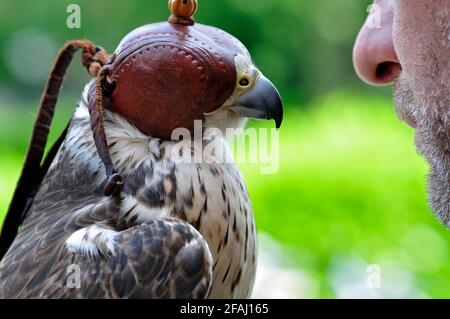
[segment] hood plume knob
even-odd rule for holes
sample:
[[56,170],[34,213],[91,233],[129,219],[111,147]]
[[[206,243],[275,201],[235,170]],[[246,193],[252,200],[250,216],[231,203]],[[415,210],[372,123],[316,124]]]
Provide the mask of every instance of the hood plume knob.
[[198,0],[169,0],[169,9],[172,13],[169,19],[169,22],[174,24],[191,25],[195,24],[194,15],[197,10],[198,6]]

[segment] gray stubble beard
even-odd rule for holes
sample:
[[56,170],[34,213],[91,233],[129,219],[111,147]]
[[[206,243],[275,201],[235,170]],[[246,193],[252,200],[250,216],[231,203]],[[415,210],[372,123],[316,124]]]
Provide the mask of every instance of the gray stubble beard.
[[430,173],[428,177],[428,188],[430,207],[441,223],[450,228],[450,106],[449,102],[450,98],[450,92],[443,92],[439,90],[425,94],[421,93],[420,95],[415,92],[405,79],[401,78],[396,83],[394,87],[394,97],[397,113],[403,121],[406,117],[413,117],[417,125],[415,142],[419,153],[425,157],[430,165]]

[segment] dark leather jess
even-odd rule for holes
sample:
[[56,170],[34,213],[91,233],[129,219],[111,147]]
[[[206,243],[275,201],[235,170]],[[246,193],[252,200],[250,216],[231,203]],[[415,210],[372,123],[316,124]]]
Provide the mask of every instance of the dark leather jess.
[[218,109],[231,96],[236,85],[237,78],[234,60],[236,55],[251,56],[239,40],[222,30],[201,24],[187,25],[164,22],[143,26],[133,31],[122,40],[106,67],[108,71],[107,80],[114,88],[105,107],[125,117],[146,135],[169,140],[173,130],[177,128],[186,128],[193,132],[194,124],[193,119],[203,120],[205,113]]

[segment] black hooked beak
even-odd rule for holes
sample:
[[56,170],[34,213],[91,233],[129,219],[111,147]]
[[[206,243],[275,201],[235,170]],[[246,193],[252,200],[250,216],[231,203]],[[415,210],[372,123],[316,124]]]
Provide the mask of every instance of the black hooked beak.
[[274,120],[276,124],[276,128],[280,129],[283,119],[283,105],[281,97],[278,91],[271,81],[264,76],[260,75],[254,87],[249,91],[238,98],[234,104],[236,109],[241,116],[254,119],[269,120]]

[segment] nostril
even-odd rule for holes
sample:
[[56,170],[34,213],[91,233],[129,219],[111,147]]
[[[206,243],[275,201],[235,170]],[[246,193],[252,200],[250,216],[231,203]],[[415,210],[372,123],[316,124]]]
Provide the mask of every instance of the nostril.
[[391,75],[391,69],[392,68],[394,63],[392,62],[383,62],[378,65],[376,69],[376,77],[379,78],[384,78]]
[[399,77],[401,71],[401,67],[399,63],[391,62],[385,62],[378,64],[378,65],[376,69],[376,81],[381,84],[386,84],[391,82],[395,80]]

